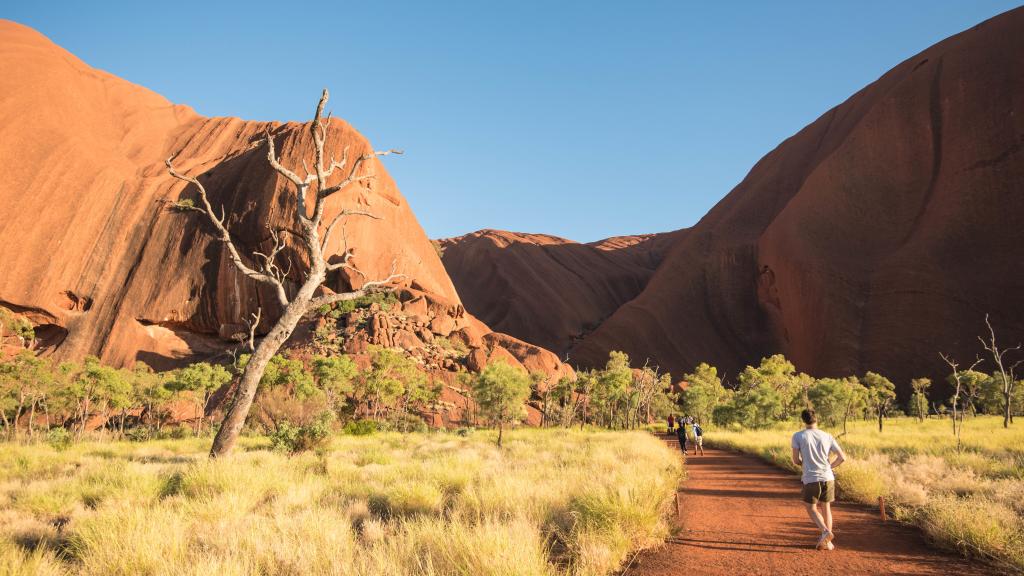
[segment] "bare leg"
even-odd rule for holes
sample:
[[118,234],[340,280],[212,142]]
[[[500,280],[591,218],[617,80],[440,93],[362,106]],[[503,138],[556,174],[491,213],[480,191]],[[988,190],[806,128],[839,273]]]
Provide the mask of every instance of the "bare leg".
[[816,504],[804,503],[809,516],[820,530],[824,531],[828,530],[828,526],[822,516],[819,512]]
[[831,503],[827,502],[823,502],[824,512],[823,517],[825,526],[829,532],[832,532],[833,524],[832,514],[831,509]]

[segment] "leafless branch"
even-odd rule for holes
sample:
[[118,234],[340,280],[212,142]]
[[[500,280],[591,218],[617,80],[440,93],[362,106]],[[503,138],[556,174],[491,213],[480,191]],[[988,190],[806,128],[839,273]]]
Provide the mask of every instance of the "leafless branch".
[[255,333],[261,319],[262,307],[259,307],[256,313],[252,313],[252,321],[249,325],[249,337],[248,346],[251,352],[255,352]]
[[353,300],[377,291],[385,286],[405,277],[405,275],[397,272],[397,263],[393,261],[390,275],[384,279],[371,281],[364,283],[360,289],[348,292],[323,295],[313,299],[310,304],[310,308],[315,308],[327,304],[332,304],[340,301]]
[[[387,156],[392,154],[399,155],[403,154],[403,151],[394,149],[380,151],[375,151],[359,156],[353,164],[348,176],[339,183],[329,187],[321,187],[318,193],[318,199],[323,199],[345,188],[351,184],[356,182],[368,180],[375,178],[377,174],[358,176],[361,166],[367,161],[373,158]],[[326,184],[323,180],[320,184]]]
[[223,206],[221,208],[221,216],[218,217],[209,201],[205,188],[197,178],[180,173],[173,166],[174,155],[164,161],[170,173],[173,177],[193,185],[198,189],[203,211],[218,232],[219,238],[227,248],[229,257],[237,269],[246,276],[260,282],[268,284],[274,287],[278,299],[282,306],[288,306],[288,298],[281,280],[273,276],[257,271],[245,264],[238,251],[227,228],[224,223],[226,219]]
[[[321,242],[321,251],[326,253],[328,249],[328,243],[335,227],[340,221],[348,216],[363,216],[378,220],[383,218],[372,213],[364,211],[346,209],[339,212],[332,220],[325,230],[323,238]],[[347,252],[347,242],[344,250]]]

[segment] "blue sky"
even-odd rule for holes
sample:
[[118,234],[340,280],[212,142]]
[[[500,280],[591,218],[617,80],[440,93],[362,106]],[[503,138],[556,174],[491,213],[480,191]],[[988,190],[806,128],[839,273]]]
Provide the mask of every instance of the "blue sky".
[[865,0],[846,2],[403,2],[207,2],[5,2],[0,15],[34,27],[93,66],[138,83],[205,114],[268,120],[308,120],[322,86],[331,88],[333,113],[351,122],[378,147],[404,148],[407,155],[386,162],[430,237],[453,236],[485,227],[549,233],[583,241],[621,234],[669,230],[692,225],[745,176],[754,163],[783,140],[903,60],[938,41],[1020,4],[994,0]]

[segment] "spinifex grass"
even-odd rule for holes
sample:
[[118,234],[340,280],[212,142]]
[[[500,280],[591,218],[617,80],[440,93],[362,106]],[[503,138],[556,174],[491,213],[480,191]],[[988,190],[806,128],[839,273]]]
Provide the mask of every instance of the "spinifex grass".
[[507,435],[504,450],[494,447],[492,433],[480,432],[464,437],[442,433],[335,438],[327,452],[290,457],[265,450],[263,441],[249,440],[237,455],[222,461],[206,460],[206,441],[184,440],[137,443],[86,443],[59,453],[44,445],[4,445],[0,454],[0,574],[231,574],[486,575],[607,574],[617,569],[631,551],[657,543],[667,534],[666,514],[681,474],[678,455],[649,434],[523,429]]
[[[950,419],[929,419],[922,422],[908,418],[886,420],[883,433],[879,433],[875,421],[851,421],[848,433],[838,439],[851,460],[836,471],[840,497],[873,505],[884,496],[896,518],[919,525],[932,540],[966,554],[985,557],[1017,570],[1024,570],[1024,421],[1004,429],[1000,417],[980,416],[967,419],[963,433],[963,450],[958,453]],[[802,424],[785,423],[766,430],[707,430],[706,443],[753,454],[790,469],[790,437]],[[828,430],[837,436],[840,431]]]

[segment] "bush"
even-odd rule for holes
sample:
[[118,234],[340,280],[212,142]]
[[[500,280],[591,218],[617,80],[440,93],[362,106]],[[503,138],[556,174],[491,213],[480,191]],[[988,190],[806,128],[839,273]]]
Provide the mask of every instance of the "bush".
[[182,439],[187,438],[193,435],[193,431],[188,426],[179,424],[179,425],[167,428],[156,434],[155,437],[161,439]]
[[47,435],[47,442],[52,448],[58,451],[63,451],[70,447],[73,441],[71,433],[66,429],[62,427],[58,427],[50,430]]
[[154,434],[152,429],[146,426],[138,426],[133,428],[132,428],[125,433],[125,438],[134,442],[142,442],[147,441],[153,438]]
[[395,431],[404,433],[417,432],[424,432],[428,431],[428,427],[425,421],[421,418],[412,414],[401,414],[391,419],[388,423],[389,428]]
[[333,419],[331,412],[324,412],[310,424],[300,426],[296,426],[288,422],[281,423],[275,431],[270,434],[271,446],[273,450],[295,454],[321,448],[325,446],[331,434],[331,423]]
[[350,422],[344,426],[343,431],[344,434],[356,436],[363,436],[372,434],[379,431],[380,427],[377,422],[370,420],[358,420]]

